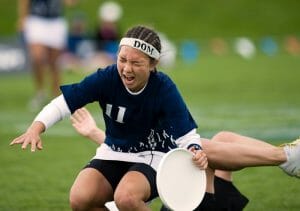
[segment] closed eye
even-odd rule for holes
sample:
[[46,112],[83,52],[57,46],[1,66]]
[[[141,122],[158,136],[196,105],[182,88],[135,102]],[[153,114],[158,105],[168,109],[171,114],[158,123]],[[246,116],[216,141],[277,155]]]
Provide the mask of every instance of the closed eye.
[[124,63],[126,62],[126,59],[121,57],[119,57],[119,62]]
[[133,62],[133,65],[138,67],[143,66],[143,63],[139,62]]

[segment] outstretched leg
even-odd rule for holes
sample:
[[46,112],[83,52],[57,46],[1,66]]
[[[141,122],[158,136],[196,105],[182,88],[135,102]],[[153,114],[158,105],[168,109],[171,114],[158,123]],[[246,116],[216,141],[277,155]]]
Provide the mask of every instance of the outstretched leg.
[[288,174],[293,176],[300,177],[300,139],[294,142],[280,147],[275,146],[259,140],[230,132],[220,132],[213,137],[211,141],[201,140],[202,147],[208,158],[209,166],[214,169],[229,170],[239,170],[246,167],[263,166],[280,166]]

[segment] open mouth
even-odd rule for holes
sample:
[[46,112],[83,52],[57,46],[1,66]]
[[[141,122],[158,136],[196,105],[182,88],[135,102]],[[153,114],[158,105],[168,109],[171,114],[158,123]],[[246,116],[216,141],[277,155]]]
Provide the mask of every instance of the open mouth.
[[122,75],[123,80],[126,85],[129,86],[133,84],[134,82],[135,77],[134,76],[130,76]]

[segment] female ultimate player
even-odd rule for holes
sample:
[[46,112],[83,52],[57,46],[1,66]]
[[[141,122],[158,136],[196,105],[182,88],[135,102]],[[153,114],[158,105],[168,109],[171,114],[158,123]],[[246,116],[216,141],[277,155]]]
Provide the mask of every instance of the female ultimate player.
[[[249,202],[248,198],[243,195],[234,185],[232,181],[232,174],[228,171],[216,170],[214,177],[209,179],[214,181],[214,198],[211,193],[206,193],[203,203],[195,210],[197,211],[204,210],[208,211],[212,209],[218,211],[240,211],[244,209]],[[99,145],[105,142],[105,132],[99,128],[97,126],[96,122],[90,113],[87,109],[83,107],[75,111],[71,117],[72,124],[78,133],[87,138],[93,141]],[[159,211],[169,211],[169,209],[164,206]],[[213,188],[209,187],[208,190]],[[211,209],[208,208],[209,204]],[[211,174],[207,176],[212,176]],[[207,185],[211,185],[210,183]]]
[[[31,143],[31,150],[42,149],[40,134],[55,123],[89,103],[98,102],[102,110],[106,127],[106,135],[105,142],[98,148],[95,156],[79,174],[71,189],[70,196],[70,203],[73,210],[105,210],[104,203],[114,200],[119,210],[150,210],[145,203],[157,196],[155,177],[157,165],[164,154],[172,149],[179,147],[191,149],[195,154],[192,160],[201,168],[207,168],[206,153],[210,167],[216,169],[235,170],[250,166],[279,165],[288,173],[294,176],[299,176],[300,166],[300,147],[299,140],[284,147],[276,147],[261,141],[227,132],[222,132],[213,137],[211,141],[200,140],[200,136],[196,131],[197,126],[175,85],[167,75],[156,70],[161,51],[161,45],[160,40],[156,32],[144,26],[137,26],[128,30],[124,37],[120,40],[117,64],[99,70],[87,77],[79,83],[61,86],[62,95],[51,101],[37,116],[25,133],[12,141],[10,145],[21,144],[24,150]],[[204,150],[200,151],[199,143]]]

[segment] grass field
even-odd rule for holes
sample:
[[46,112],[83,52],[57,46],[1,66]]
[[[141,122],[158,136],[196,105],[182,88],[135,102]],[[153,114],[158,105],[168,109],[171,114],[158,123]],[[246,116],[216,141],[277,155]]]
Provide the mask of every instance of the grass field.
[[[282,54],[274,57],[259,55],[254,60],[244,60],[234,55],[229,55],[225,57],[217,57],[209,55],[203,56],[198,63],[188,65],[178,61],[176,68],[167,72],[177,84],[191,111],[199,125],[199,132],[204,137],[210,137],[219,130],[230,130],[263,139],[276,144],[287,140],[294,139],[299,135],[300,121],[300,100],[299,95],[300,59],[286,54]],[[1,167],[0,176],[0,210],[8,211],[27,210],[69,210],[68,203],[68,191],[79,170],[94,155],[96,145],[86,140],[75,133],[68,120],[63,121],[53,127],[43,136],[44,144],[44,151],[34,153],[23,151],[18,147],[10,147],[8,142],[26,129],[35,115],[27,110],[27,102],[33,92],[30,75],[25,73],[17,74],[3,74],[0,78],[0,93],[1,99],[0,108],[0,163]],[[234,173],[235,182],[242,192],[249,196],[250,202],[246,210],[300,210],[300,202],[297,198],[300,194],[299,180],[284,175],[278,168],[265,167],[247,169]],[[85,73],[80,74],[64,72],[64,83],[79,81]],[[97,118],[99,125],[104,126],[96,105],[89,105],[90,109]],[[154,210],[158,210],[160,203],[158,199],[151,205]]]
[[[199,133],[204,137],[209,137],[221,130],[229,130],[256,137],[275,144],[297,138],[300,134],[300,96],[299,91],[300,57],[286,54],[280,45],[279,53],[272,57],[258,53],[256,57],[250,60],[244,60],[231,52],[225,56],[215,56],[204,52],[195,64],[186,64],[179,60],[174,68],[166,72],[174,79],[199,126]],[[68,120],[64,120],[53,127],[42,136],[44,143],[44,151],[34,153],[23,151],[18,147],[10,147],[9,144],[12,139],[26,130],[36,114],[28,111],[27,103],[33,93],[32,81],[29,72],[0,75],[0,211],[69,211],[68,198],[69,189],[79,171],[94,154],[97,146],[76,134]],[[233,0],[229,1],[207,0],[196,1],[164,0],[143,1],[135,0],[128,1],[120,0],[124,10],[124,15],[119,25],[123,31],[130,25],[141,23],[153,25],[157,29],[167,34],[169,38],[177,43],[186,39],[192,39],[202,44],[214,37],[221,37],[228,41],[240,36],[247,36],[256,41],[265,36],[271,36],[280,41],[279,46],[287,35],[300,35],[299,27],[300,17],[299,9],[300,2],[296,0],[269,0],[259,1],[247,0],[241,1]],[[234,173],[234,180],[239,189],[251,200],[245,211],[300,211],[300,187],[299,180],[286,176],[280,169],[272,167],[250,168]],[[2,0],[0,11],[0,38],[16,35],[16,0]],[[65,10],[68,18],[75,12],[81,10],[87,14],[89,30],[93,30],[97,21],[98,0],[80,1],[79,6]],[[79,81],[85,74],[64,72],[64,83]],[[97,105],[88,106],[97,119],[99,126],[104,127]],[[154,211],[159,209],[161,201],[157,200],[150,205]]]

